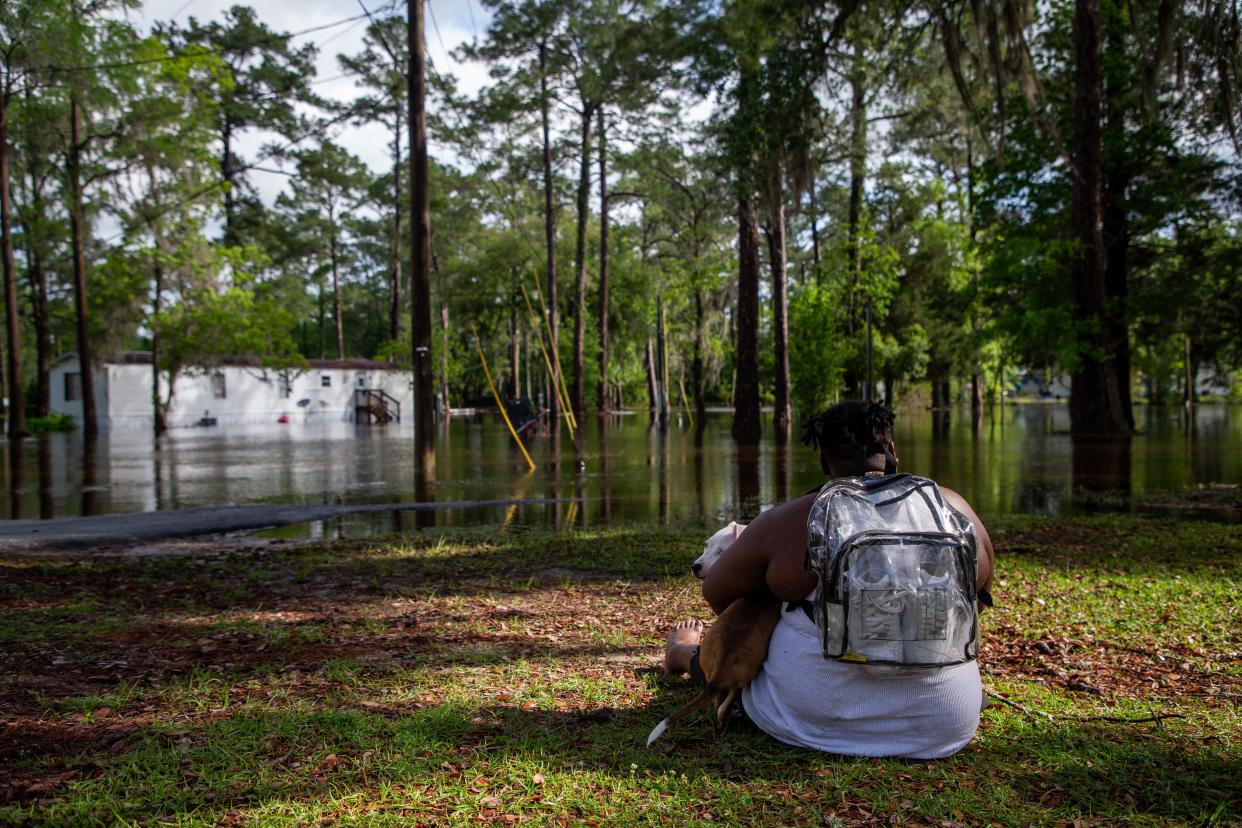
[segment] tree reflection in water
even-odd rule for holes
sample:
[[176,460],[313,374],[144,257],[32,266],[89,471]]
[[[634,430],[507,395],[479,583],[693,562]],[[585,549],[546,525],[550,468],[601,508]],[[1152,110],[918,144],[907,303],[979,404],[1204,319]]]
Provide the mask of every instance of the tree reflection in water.
[[[409,427],[299,424],[178,429],[155,441],[147,430],[104,433],[89,449],[81,434],[55,434],[11,444],[0,465],[8,487],[0,501],[1,517],[52,517],[254,503],[391,503],[414,500],[463,501],[511,498],[560,498],[559,505],[521,505],[512,513],[501,507],[403,514],[402,527],[512,524],[566,526],[655,524],[711,526],[722,520],[752,518],[762,508],[799,496],[824,482],[815,451],[795,442],[780,450],[772,440],[741,451],[731,437],[727,412],[650,428],[643,413],[583,423],[583,471],[562,430],[560,443],[546,431],[526,441],[537,470],[522,484],[528,469],[506,428],[495,415],[459,416],[440,426],[433,476],[415,475],[412,431]],[[982,516],[1007,512],[1058,514],[1083,508],[1130,508],[1205,484],[1242,480],[1242,408],[1226,405],[1196,405],[1190,430],[1180,407],[1139,409],[1140,433],[1119,443],[1072,440],[1065,404],[1008,404],[996,411],[995,425],[975,434],[967,408],[954,414],[910,407],[899,409],[894,435],[902,470],[928,476],[961,493]],[[384,518],[350,520],[351,531],[390,532],[398,522]]]

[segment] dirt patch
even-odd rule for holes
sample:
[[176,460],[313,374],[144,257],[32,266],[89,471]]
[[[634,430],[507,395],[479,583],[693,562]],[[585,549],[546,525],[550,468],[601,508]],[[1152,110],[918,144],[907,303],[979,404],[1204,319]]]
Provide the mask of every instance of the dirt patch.
[[1098,696],[1105,701],[1142,698],[1171,702],[1179,698],[1200,697],[1209,703],[1234,704],[1242,697],[1242,677],[1230,675],[1205,663],[1205,650],[1178,644],[1168,644],[1155,651],[1096,641],[1090,635],[1054,637],[1032,640],[1023,636],[1015,624],[989,624],[979,662],[992,678],[1008,680],[1035,680],[1070,691]]

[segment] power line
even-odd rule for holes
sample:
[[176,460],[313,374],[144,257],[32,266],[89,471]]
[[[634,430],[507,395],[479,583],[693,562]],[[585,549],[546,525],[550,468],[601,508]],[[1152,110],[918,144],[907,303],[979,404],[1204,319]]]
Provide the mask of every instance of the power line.
[[470,20],[473,33],[476,40],[478,39],[478,31],[473,12],[473,0],[467,0],[466,4]]
[[427,0],[427,6],[430,13],[437,39],[446,57],[449,57],[449,52],[446,47],[442,38],[435,13],[433,3]]
[[[321,48],[355,30],[363,21],[359,19],[351,26],[327,38],[317,45]],[[365,17],[369,18],[369,15]]]
[[173,13],[169,18],[170,22],[175,20],[175,19],[198,0],[185,0],[187,1]]
[[[283,145],[261,155],[252,162],[245,165],[237,171],[242,172],[256,168],[256,166],[273,159],[305,140],[319,135],[352,115],[351,110],[314,126],[301,135],[290,139]],[[158,218],[167,215],[177,209],[198,200],[212,191],[221,187],[228,182],[222,178],[210,182],[156,213],[153,217]],[[140,228],[131,225],[110,236],[96,240],[99,244],[107,245],[127,237]],[[72,254],[64,254],[52,260],[49,264],[56,265],[67,259]],[[271,170],[263,170],[267,172],[275,172]]]

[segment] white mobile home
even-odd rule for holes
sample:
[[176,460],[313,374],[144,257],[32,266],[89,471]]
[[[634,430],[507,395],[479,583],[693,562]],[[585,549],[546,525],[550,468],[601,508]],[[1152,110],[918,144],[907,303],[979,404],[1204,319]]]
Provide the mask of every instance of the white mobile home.
[[[215,367],[188,369],[178,376],[166,424],[171,428],[206,425],[324,422],[412,422],[413,405],[412,374],[391,364],[364,360],[308,360],[303,370],[279,371],[244,360],[232,360]],[[104,360],[93,372],[98,423],[101,428],[124,429],[151,429],[153,422],[151,353],[130,352]],[[82,420],[81,369],[76,354],[68,354],[56,360],[51,373],[51,410]],[[161,396],[167,398],[167,381],[161,376]]]

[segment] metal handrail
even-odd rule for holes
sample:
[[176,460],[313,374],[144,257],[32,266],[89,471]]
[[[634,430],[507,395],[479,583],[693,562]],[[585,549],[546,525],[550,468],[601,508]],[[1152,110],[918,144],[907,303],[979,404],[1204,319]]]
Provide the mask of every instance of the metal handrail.
[[360,396],[369,402],[371,398],[378,397],[381,405],[388,409],[395,409],[395,418],[397,422],[401,422],[401,402],[387,392],[382,389],[359,388],[355,389],[356,399]]

